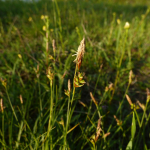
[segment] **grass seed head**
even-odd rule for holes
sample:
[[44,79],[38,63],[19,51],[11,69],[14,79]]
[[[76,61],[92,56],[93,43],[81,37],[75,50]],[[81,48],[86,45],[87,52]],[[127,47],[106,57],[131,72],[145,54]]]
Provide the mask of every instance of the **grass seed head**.
[[98,104],[93,95],[91,91],[90,93],[90,96],[95,105],[97,106],[97,104]]
[[79,102],[83,107],[87,107],[86,104],[79,100]]
[[122,125],[122,121],[119,120],[116,116],[115,114],[114,117],[117,123],[117,125],[120,125],[118,126]]
[[23,103],[23,99],[21,94],[20,96],[20,101],[22,105]]
[[3,104],[3,99],[0,100],[1,110],[3,114],[4,109]]
[[109,133],[104,134],[103,138],[105,139],[106,137],[110,135],[110,132],[107,132]]
[[68,81],[68,91],[70,92],[71,91],[71,87],[70,78]]
[[47,77],[52,83],[52,81],[54,77],[54,73],[51,72],[51,68],[49,67],[47,71]]
[[55,41],[54,38],[52,42],[53,52],[55,52],[56,48]]
[[144,112],[145,109],[145,105],[140,103],[138,100],[137,103],[140,107],[141,108],[142,108]]
[[131,84],[132,80],[133,71],[131,70],[130,69],[129,76],[129,84]]
[[78,67],[79,70],[82,62],[83,56],[84,58],[85,48],[85,39],[84,37],[82,41],[81,41],[76,54],[74,55],[77,55],[75,60],[73,61],[76,62],[76,63]]
[[127,100],[131,107],[133,104],[129,96],[126,94],[126,96]]
[[101,118],[99,118],[97,126],[97,130],[95,138],[95,141],[96,143],[100,135],[100,133],[102,130],[100,126],[101,124]]

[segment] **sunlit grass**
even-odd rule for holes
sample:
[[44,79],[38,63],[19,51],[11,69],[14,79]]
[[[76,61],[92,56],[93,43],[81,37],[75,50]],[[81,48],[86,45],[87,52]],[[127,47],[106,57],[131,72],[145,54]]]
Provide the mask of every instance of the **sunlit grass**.
[[5,150],[10,149],[40,149],[44,150],[51,149],[76,149],[97,150],[101,149],[112,150],[112,149],[127,150],[131,149],[135,150],[148,149],[150,144],[149,139],[149,123],[150,115],[149,111],[150,91],[149,92],[150,84],[149,76],[150,70],[150,46],[149,41],[150,37],[149,22],[150,17],[149,12],[148,3],[143,1],[136,1],[136,3],[125,1],[117,1],[104,3],[103,1],[67,1],[56,0],[52,1],[40,1],[36,3],[25,3],[21,1],[10,1],[4,2],[0,1],[0,12],[1,17],[0,24],[0,108],[0,147]]

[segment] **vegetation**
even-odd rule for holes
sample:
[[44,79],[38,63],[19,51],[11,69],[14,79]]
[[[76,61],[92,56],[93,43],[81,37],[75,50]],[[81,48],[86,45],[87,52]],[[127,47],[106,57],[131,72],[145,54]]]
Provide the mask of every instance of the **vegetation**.
[[100,0],[86,0],[82,1],[66,0],[57,0],[49,1],[43,0],[36,2],[25,2],[17,0],[11,1],[0,1],[0,102],[0,149],[5,150],[24,150],[28,149],[35,150],[53,150],[58,149],[85,150],[99,150],[103,149],[110,150],[114,149],[119,150],[146,150],[150,149],[150,130],[149,126],[150,122],[150,90],[150,46],[149,42],[150,38],[150,10],[148,2],[139,0],[134,3],[127,1],[108,1],[107,3]]

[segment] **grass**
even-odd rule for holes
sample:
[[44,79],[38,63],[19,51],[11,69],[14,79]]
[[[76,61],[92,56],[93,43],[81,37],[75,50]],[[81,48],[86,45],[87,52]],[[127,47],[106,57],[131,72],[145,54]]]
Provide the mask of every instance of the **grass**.
[[[0,1],[0,79],[0,99],[1,103],[0,110],[0,148],[4,150],[19,149],[23,150],[28,149],[34,150],[35,149],[45,150],[52,149],[78,149],[95,150],[103,149],[110,150],[114,149],[121,150],[138,150],[142,149],[146,150],[150,149],[149,134],[150,104],[149,106],[150,94],[149,90],[150,86],[149,74],[150,72],[150,46],[149,42],[150,36],[150,11],[148,2],[139,0],[135,2],[125,1],[113,1],[104,2],[100,0],[82,1],[63,0],[45,1],[43,0],[36,3],[27,3],[15,0],[13,1]],[[85,38],[85,49],[84,58],[80,55],[75,63],[76,56],[72,56],[83,46],[83,38]]]

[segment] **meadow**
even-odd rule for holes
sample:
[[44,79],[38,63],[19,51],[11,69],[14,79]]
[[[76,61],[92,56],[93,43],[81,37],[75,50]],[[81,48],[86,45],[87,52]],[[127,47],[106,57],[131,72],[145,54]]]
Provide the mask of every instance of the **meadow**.
[[109,0],[107,2],[100,0],[41,0],[37,2],[25,2],[17,0],[7,1],[0,1],[0,149],[3,150],[146,150],[150,149],[150,90],[150,5],[148,1],[136,0],[137,1]]

